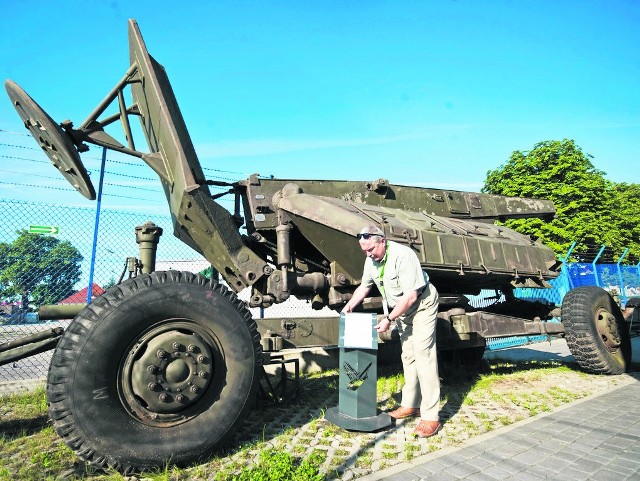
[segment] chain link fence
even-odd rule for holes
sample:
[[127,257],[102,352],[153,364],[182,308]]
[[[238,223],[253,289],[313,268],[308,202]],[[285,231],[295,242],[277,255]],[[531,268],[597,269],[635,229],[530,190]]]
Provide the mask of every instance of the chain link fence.
[[[138,257],[135,227],[151,221],[165,230],[158,247],[158,258],[169,262],[173,261],[201,266],[205,264],[201,256],[171,235],[171,221],[169,216],[102,210],[96,232],[96,210],[92,209],[0,199],[0,344],[59,325],[65,325],[69,322],[39,322],[37,311],[42,304],[85,303],[89,300],[88,291],[97,296],[125,275],[126,257]],[[50,351],[0,367],[0,382],[42,379],[46,374],[51,355]],[[92,289],[88,288],[92,278]]]
[[631,298],[640,296],[640,265],[622,265],[605,263],[601,264],[581,263],[567,263],[563,265],[561,275],[550,282],[552,289],[541,289],[525,288],[515,289],[516,297],[529,300],[540,300],[552,304],[560,305],[565,294],[574,288],[582,286],[597,286],[606,290],[615,297],[623,309]]
[[[193,272],[201,272],[211,266],[201,255],[173,236],[170,215],[101,210],[96,228],[96,209],[0,199],[0,344],[57,326],[66,327],[70,321],[39,321],[37,309],[43,304],[87,303],[89,291],[96,296],[128,274],[126,261],[128,257],[138,257],[135,228],[147,222],[152,222],[163,229],[157,252],[156,270],[183,270]],[[16,383],[26,387],[45,378],[52,352],[50,351],[0,366],[0,383]],[[266,310],[251,309],[253,317],[308,317],[337,315],[329,309],[314,311],[307,302],[294,299]],[[241,299],[248,300],[250,293],[248,289],[238,294]]]

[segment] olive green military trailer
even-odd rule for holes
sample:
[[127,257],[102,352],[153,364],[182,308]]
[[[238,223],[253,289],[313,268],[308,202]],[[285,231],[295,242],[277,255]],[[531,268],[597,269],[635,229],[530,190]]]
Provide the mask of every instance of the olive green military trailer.
[[[57,341],[46,386],[51,418],[58,433],[85,461],[126,471],[198,460],[225,443],[254,401],[265,350],[281,345],[337,344],[337,317],[271,324],[261,320],[261,330],[246,307],[268,307],[291,298],[308,299],[314,308],[329,307],[339,312],[359,284],[364,258],[355,236],[363,226],[374,224],[383,229],[389,239],[412,247],[440,294],[437,342],[439,351],[480,358],[488,338],[545,334],[565,337],[578,363],[587,371],[614,374],[624,372],[630,361],[630,343],[620,309],[606,292],[593,286],[569,291],[560,307],[515,299],[514,287],[547,288],[562,267],[551,250],[534,239],[498,225],[493,221],[524,217],[552,218],[555,212],[552,202],[390,184],[387,180],[347,181],[268,179],[253,175],[246,180],[229,184],[206,180],[163,67],[148,53],[135,20],[129,20],[130,67],[109,94],[76,128],[70,120],[57,124],[14,81],[6,80],[7,92],[24,123],[55,166],[84,197],[95,199],[95,191],[79,156],[92,144],[138,157],[156,172],[164,189],[172,216],[174,235],[203,255],[220,274],[224,282],[211,281],[191,272],[153,271],[153,260],[142,260],[139,274],[116,285],[81,310]],[[501,300],[482,310],[471,307],[467,298],[483,289],[494,289]],[[222,185],[236,200],[233,214],[217,203],[209,188]],[[137,150],[129,120],[137,116],[149,150]],[[104,130],[109,124],[120,123],[126,136],[122,144]],[[366,311],[381,312],[381,297],[376,293],[361,306]],[[240,301],[236,294],[248,288],[252,291],[248,303]],[[100,118],[116,102],[118,113]],[[141,233],[155,243],[153,229]],[[268,329],[269,339],[260,337]]]

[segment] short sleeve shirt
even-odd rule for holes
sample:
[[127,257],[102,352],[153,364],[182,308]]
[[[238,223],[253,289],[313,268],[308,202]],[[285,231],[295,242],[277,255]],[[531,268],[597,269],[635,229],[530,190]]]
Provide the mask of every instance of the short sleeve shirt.
[[[422,270],[418,257],[410,247],[391,241],[387,241],[386,256],[379,262],[373,261],[370,257],[366,258],[363,271],[362,284],[367,287],[371,287],[374,283],[384,296],[389,306],[393,308],[405,293],[422,288],[429,282],[428,274]],[[382,280],[380,276],[383,272]]]

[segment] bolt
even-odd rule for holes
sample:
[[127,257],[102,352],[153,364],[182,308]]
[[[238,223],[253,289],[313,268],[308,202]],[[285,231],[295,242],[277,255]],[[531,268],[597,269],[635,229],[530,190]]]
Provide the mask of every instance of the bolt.
[[191,344],[189,344],[187,350],[190,352],[195,352],[197,348],[195,345]]
[[205,378],[207,377],[207,373],[204,371],[200,371],[199,370],[198,375],[201,378]]
[[199,390],[199,388],[197,386],[193,385],[190,387],[190,391],[193,393],[197,393]]
[[173,349],[177,351],[182,349],[183,347],[180,343],[176,342],[175,341],[172,345]]
[[203,355],[199,355],[197,359],[199,363],[204,363],[206,361],[206,357]]
[[147,371],[152,374],[156,373],[157,371],[157,367],[154,365],[150,365],[147,367]]
[[154,391],[158,389],[159,388],[159,384],[156,382],[151,382],[149,383],[148,384],[148,388],[152,391]]
[[167,394],[163,392],[159,396],[159,400],[165,402],[167,402],[169,398],[168,394]]
[[162,359],[165,358],[166,354],[167,353],[163,350],[161,349],[159,350],[158,350],[156,354],[158,358]]
[[185,396],[181,394],[176,396],[176,401],[180,403],[184,403],[184,402],[188,401],[188,398]]

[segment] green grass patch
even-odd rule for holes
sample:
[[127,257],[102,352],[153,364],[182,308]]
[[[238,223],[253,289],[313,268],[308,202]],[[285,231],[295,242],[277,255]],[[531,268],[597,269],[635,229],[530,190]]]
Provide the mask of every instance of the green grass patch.
[[[186,468],[168,466],[136,475],[137,479],[156,481],[218,481],[239,480],[254,481],[287,479],[316,481],[338,476],[349,462],[361,470],[379,469],[449,446],[455,446],[473,436],[505,426],[591,394],[592,378],[602,383],[603,377],[585,374],[556,363],[492,361],[485,363],[482,369],[443,379],[441,394],[441,415],[446,427],[441,434],[427,441],[411,437],[399,448],[390,437],[345,430],[324,419],[325,410],[338,404],[338,371],[301,376],[301,400],[277,406],[257,408],[250,413],[238,436],[227,451],[216,453],[194,466]],[[62,441],[54,431],[48,417],[45,390],[41,388],[29,394],[3,397],[0,401],[0,481],[52,481],[64,478],[70,481],[123,481],[129,478],[113,471],[99,471],[84,464]],[[377,390],[378,408],[385,410],[399,404],[404,380],[400,363],[378,369]],[[410,435],[414,423],[409,420],[405,428]],[[336,446],[333,455],[329,458],[327,446]]]
[[238,471],[231,469],[227,469],[217,473],[214,479],[216,481],[323,481],[327,477],[318,469],[324,461],[324,456],[316,453],[308,458],[300,460],[285,451],[272,449],[267,449],[260,452],[258,462],[252,467]]

